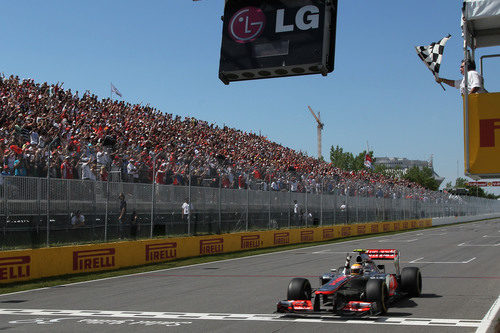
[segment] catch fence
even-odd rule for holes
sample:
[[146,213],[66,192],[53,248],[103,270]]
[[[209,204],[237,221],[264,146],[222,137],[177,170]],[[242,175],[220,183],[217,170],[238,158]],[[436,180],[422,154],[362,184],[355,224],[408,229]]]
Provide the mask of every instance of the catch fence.
[[[24,177],[3,177],[0,186],[0,240],[2,249],[24,248],[106,241],[121,239],[210,234],[257,230],[411,219],[484,214],[498,212],[500,208],[498,201],[472,197],[462,197],[436,192],[420,192],[410,188],[393,188],[389,191],[368,190],[365,183],[338,183],[325,179],[301,193],[288,190],[276,191],[263,182],[251,182],[244,189],[223,188],[222,183],[216,179],[207,180],[210,186],[171,185],[36,178]],[[124,193],[127,204],[127,216],[121,225],[118,220],[120,210],[119,193]],[[71,223],[71,214],[79,210],[85,216],[85,225],[74,227]],[[190,214],[184,215],[181,207],[185,201],[190,202]],[[134,210],[138,217],[135,225],[130,218]]]

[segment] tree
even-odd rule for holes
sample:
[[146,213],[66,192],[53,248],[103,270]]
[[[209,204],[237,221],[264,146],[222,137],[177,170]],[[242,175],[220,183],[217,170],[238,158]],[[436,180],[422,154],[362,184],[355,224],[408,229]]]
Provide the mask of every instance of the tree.
[[[355,156],[352,153],[343,151],[343,148],[337,145],[336,147],[331,146],[330,154],[330,158],[333,165],[338,168],[348,171],[357,171],[365,169],[364,163],[366,154],[367,154],[366,150],[362,151],[362,152]],[[373,158],[373,150],[367,153]]]
[[433,191],[437,190],[439,186],[437,182],[434,178],[432,169],[428,167],[424,167],[421,169],[415,166],[409,169],[408,169],[406,173],[403,178],[421,185],[425,188]]
[[330,158],[333,165],[338,168],[345,170],[350,170],[350,168],[353,163],[354,158],[352,154],[353,153],[345,152],[342,150],[344,149],[337,145],[335,148],[332,145],[330,152]]

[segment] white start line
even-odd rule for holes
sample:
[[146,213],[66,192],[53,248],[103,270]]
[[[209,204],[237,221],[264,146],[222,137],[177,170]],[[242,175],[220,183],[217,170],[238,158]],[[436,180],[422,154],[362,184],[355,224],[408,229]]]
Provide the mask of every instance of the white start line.
[[[141,325],[150,326],[154,325],[177,326],[191,324],[193,320],[265,321],[270,322],[291,322],[337,324],[363,324],[386,325],[463,327],[477,327],[481,326],[481,320],[461,319],[417,318],[375,317],[349,318],[317,315],[311,316],[306,316],[279,314],[251,314],[203,313],[157,312],[123,311],[79,310],[20,309],[0,309],[0,315],[21,316],[32,316],[36,318],[8,320],[10,324],[52,325],[63,322],[74,321],[85,324],[132,325]],[[59,317],[54,319],[48,319],[43,317]]]

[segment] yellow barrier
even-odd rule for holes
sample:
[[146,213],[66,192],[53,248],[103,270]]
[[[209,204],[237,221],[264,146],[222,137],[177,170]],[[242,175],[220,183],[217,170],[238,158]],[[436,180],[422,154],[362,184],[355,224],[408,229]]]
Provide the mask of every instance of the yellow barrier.
[[360,235],[429,227],[433,225],[430,218],[420,220],[412,220],[330,226],[310,228],[260,231],[218,235],[160,239],[162,240],[145,240],[63,247],[8,251],[0,251],[0,283],[9,283],[47,277],[100,271],[167,261],[182,258],[201,256],[302,243],[323,241]]
[[[500,174],[500,136],[497,130],[500,128],[500,93],[487,93],[483,94],[470,94],[468,100],[469,104],[468,113],[468,132],[465,133],[464,139],[469,141],[464,144],[465,149],[469,148],[468,155],[469,161],[469,173],[475,175],[491,175]],[[465,120],[465,102],[464,105],[464,132],[466,127]],[[465,156],[467,159],[467,151],[465,151]]]

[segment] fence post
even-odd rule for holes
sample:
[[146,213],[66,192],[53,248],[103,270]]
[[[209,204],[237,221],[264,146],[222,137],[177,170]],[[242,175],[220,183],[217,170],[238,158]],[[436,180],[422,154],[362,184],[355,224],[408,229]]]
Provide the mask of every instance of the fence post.
[[218,226],[219,235],[222,231],[222,218],[221,211],[222,195],[221,197],[222,191],[222,177],[223,176],[219,175],[218,182],[219,182],[218,197],[218,221],[219,227]]
[[49,163],[48,161],[49,167],[47,173],[46,184],[47,182],[46,188],[47,186],[46,192],[47,198],[46,213],[47,217],[46,224],[46,246],[49,247],[49,238],[50,218],[50,155],[51,153],[49,151]]
[[355,190],[356,200],[356,221],[357,223],[361,222],[359,220],[359,188],[357,188],[356,192]]
[[108,215],[109,197],[109,179],[111,174],[109,171],[108,176],[106,183],[106,195],[105,212],[104,231],[104,242],[108,241],[107,240],[108,222]]
[[188,216],[188,224],[187,233],[189,237],[191,234],[190,230],[191,228],[191,169],[189,165],[189,169],[188,188],[188,203],[189,207]]
[[288,198],[289,198],[287,207],[288,209],[288,227],[290,230],[291,226],[291,207],[290,209],[291,201],[291,191],[290,186],[287,187],[288,191]]
[[151,202],[152,200],[151,207],[150,230],[150,238],[153,238],[153,229],[154,217],[155,199],[156,181],[155,176],[156,170],[155,168],[156,164],[156,160],[157,154],[153,154],[152,179],[152,188],[151,195],[152,193]]
[[249,225],[249,186],[247,186],[247,190],[246,192],[247,196],[246,209],[246,231],[248,231]]
[[270,187],[268,187],[268,197],[269,201],[268,214],[268,229],[271,229],[271,201],[272,203],[271,192]]
[[323,201],[324,183],[324,178],[322,178],[322,182],[320,196],[320,226],[324,225],[323,224]]

